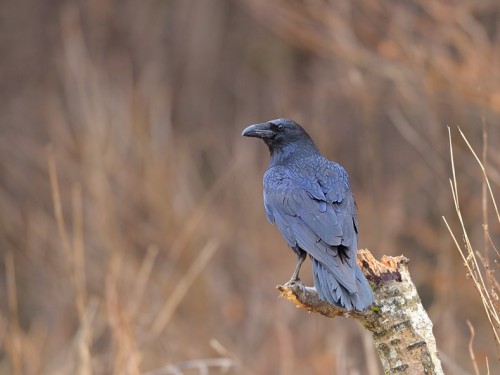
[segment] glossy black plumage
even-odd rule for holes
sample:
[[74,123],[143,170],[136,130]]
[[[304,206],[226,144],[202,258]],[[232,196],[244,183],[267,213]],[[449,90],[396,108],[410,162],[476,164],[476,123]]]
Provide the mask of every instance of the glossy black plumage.
[[312,260],[315,286],[321,298],[346,309],[362,311],[373,302],[373,295],[369,285],[356,262],[357,248],[357,223],[355,203],[350,189],[348,176],[343,167],[322,157],[311,139],[302,127],[289,119],[278,119],[247,127],[241,135],[262,138],[269,148],[271,155],[270,163],[263,180],[265,213],[269,221],[277,226],[288,244],[300,258],[291,281],[298,276],[298,272],[306,252]]

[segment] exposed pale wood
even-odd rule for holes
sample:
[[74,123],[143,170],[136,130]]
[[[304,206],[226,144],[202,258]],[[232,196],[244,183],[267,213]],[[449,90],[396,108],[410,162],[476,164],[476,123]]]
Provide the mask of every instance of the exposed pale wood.
[[422,305],[415,286],[411,280],[407,265],[409,260],[403,256],[395,257],[383,256],[381,261],[376,260],[368,250],[360,250],[358,254],[358,262],[371,285],[375,296],[375,304],[365,312],[350,312],[332,305],[320,299],[315,289],[304,286],[300,281],[295,283],[277,287],[283,297],[294,303],[298,307],[332,318],[339,316],[356,319],[367,329],[372,333],[373,340],[386,374],[418,374],[439,375],[443,374],[434,336],[432,332],[432,323]]

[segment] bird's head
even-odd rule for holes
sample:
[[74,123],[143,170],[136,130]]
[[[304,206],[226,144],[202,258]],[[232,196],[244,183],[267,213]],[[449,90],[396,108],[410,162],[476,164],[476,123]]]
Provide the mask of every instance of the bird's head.
[[299,149],[304,151],[311,150],[317,153],[317,149],[313,142],[305,130],[298,124],[292,120],[284,118],[280,118],[262,123],[251,125],[244,129],[241,136],[261,138],[269,148],[272,156],[278,151],[279,152],[291,151],[295,149]]

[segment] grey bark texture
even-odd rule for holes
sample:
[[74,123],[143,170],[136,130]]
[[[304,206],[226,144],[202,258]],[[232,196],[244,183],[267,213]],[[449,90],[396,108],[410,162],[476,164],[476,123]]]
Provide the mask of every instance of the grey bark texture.
[[377,261],[368,250],[359,250],[358,255],[358,262],[371,285],[375,296],[375,302],[371,308],[362,313],[342,309],[334,306],[320,299],[314,288],[305,287],[300,281],[295,283],[277,287],[283,297],[294,303],[298,307],[304,308],[310,312],[316,312],[331,318],[339,316],[357,319],[372,335],[373,341],[386,374],[416,374],[439,375],[444,374],[441,365],[434,336],[432,332],[432,323],[422,305],[416,289],[411,279],[407,265],[409,261],[403,256],[395,257],[383,256],[381,261]]

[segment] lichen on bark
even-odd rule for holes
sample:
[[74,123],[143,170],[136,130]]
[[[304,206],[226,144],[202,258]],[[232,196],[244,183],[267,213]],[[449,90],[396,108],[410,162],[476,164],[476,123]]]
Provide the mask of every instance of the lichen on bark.
[[381,261],[377,261],[368,250],[359,250],[358,255],[358,262],[371,285],[375,296],[375,303],[364,312],[349,311],[332,305],[325,301],[320,299],[315,289],[304,286],[300,281],[295,283],[277,287],[283,297],[292,302],[297,306],[312,312],[316,312],[331,318],[339,316],[356,319],[371,333],[375,347],[380,358],[386,374],[418,374],[439,375],[443,374],[434,336],[432,332],[432,323],[422,305],[415,286],[412,282],[408,268],[408,259],[403,256],[394,257],[383,256]]

